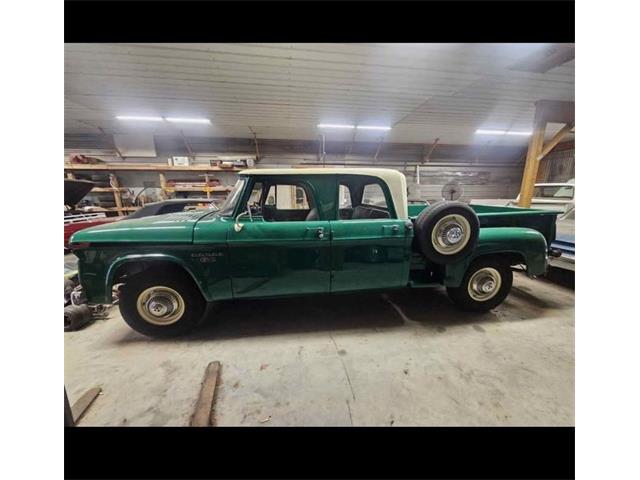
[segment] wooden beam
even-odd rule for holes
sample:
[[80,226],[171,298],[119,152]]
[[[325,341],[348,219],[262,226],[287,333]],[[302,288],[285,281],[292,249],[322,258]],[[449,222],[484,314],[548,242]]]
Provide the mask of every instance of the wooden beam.
[[98,129],[102,134],[104,136],[109,140],[111,144],[113,149],[116,153],[119,158],[124,160],[124,158],[120,151],[117,147],[115,143],[115,139],[114,139],[113,135],[109,135],[104,131],[102,127],[98,127]]
[[257,163],[260,159],[260,155],[258,142],[256,133],[252,128],[250,125],[249,127],[248,127],[253,136],[256,154],[256,161]]
[[181,137],[189,155],[192,159],[195,159],[195,154],[192,150],[189,143],[188,142],[185,135],[184,136],[183,130],[180,130]]
[[381,151],[384,140],[384,137],[381,137],[375,154],[374,157],[374,161],[377,160],[378,157]]
[[545,156],[549,153],[572,131],[574,127],[574,123],[570,123],[565,125],[562,129],[557,132],[554,136],[543,148],[541,153],[538,158],[538,161],[542,160]]
[[100,394],[102,390],[100,387],[94,387],[86,392],[70,407],[73,420],[74,424],[77,424],[89,407]]
[[356,133],[357,135],[357,129],[354,128],[353,131],[352,137],[347,153],[345,154],[345,158],[350,155],[351,155],[353,147],[355,143]]
[[208,364],[205,372],[200,393],[195,410],[190,422],[190,426],[197,427],[215,426],[214,411],[215,394],[220,370],[220,362],[215,361]]
[[439,138],[436,138],[432,144],[431,144],[430,148],[427,153],[424,157],[423,159],[423,163],[425,163],[429,162],[430,158],[439,142]]
[[552,44],[545,48],[536,51],[508,67],[511,70],[540,73],[545,73],[553,68],[561,65],[575,58],[575,44]]
[[536,112],[541,111],[545,122],[548,123],[575,123],[575,102],[567,101],[545,100],[540,100],[535,103],[536,108]]
[[546,126],[545,111],[536,104],[536,109],[534,121],[534,127],[533,132],[530,138],[523,175],[520,192],[520,198],[518,204],[521,207],[529,208],[533,194],[539,163],[538,158],[543,149],[544,137]]
[[65,171],[150,171],[165,172],[170,171],[191,172],[208,172],[225,171],[236,172],[241,169],[236,168],[223,168],[214,166],[200,165],[178,166],[172,166],[161,163],[154,164],[150,163],[116,163],[94,164],[73,164],[67,163],[63,166]]

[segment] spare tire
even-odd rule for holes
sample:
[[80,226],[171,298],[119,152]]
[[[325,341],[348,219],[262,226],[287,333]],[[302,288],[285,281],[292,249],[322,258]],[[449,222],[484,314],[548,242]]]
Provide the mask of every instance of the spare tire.
[[465,203],[452,201],[442,201],[433,204],[422,211],[415,221],[416,238],[421,252],[428,260],[438,264],[449,264],[458,261],[466,256],[476,247],[478,239],[480,226],[478,217],[471,207]]

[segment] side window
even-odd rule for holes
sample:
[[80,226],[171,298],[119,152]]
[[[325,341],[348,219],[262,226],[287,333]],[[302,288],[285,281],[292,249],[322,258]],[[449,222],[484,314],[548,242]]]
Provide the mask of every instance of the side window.
[[261,198],[263,187],[263,186],[261,182],[256,182],[253,186],[252,191],[248,200],[248,201],[250,205],[254,205],[259,204]]
[[298,209],[309,210],[309,203],[304,190],[300,187],[295,187],[295,208]]
[[310,210],[309,203],[305,190],[301,187],[296,185],[280,185],[272,185],[269,190],[265,203],[267,205],[274,206],[279,210]]
[[271,185],[265,204],[274,206],[279,210],[309,210],[309,201],[306,193],[303,188],[296,185]]
[[265,202],[265,205],[270,206],[275,206],[276,204],[276,187],[272,185],[269,189]]
[[382,208],[387,209],[388,207],[384,193],[381,187],[378,183],[370,183],[365,186],[363,191],[362,204]]
[[309,193],[305,187],[301,184],[277,184],[275,185],[270,185],[268,190],[264,199],[263,216],[267,221],[294,221],[317,220],[317,212],[312,215],[313,218],[308,218],[309,214],[316,211],[312,209],[313,199],[309,197]]
[[339,192],[338,201],[339,209],[343,209],[352,208],[352,202],[351,193],[348,187],[343,184],[339,184]]

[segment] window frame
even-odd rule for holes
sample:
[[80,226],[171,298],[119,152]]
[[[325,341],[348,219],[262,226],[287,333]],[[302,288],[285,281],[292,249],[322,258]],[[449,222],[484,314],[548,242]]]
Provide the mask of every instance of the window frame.
[[[388,186],[386,182],[380,178],[370,175],[346,174],[336,174],[335,207],[334,217],[336,221],[351,221],[354,219],[341,219],[339,215],[339,188],[342,183],[349,189],[352,202],[352,210],[358,206],[362,205],[362,199],[364,195],[364,188],[368,185],[374,183],[378,184],[381,188],[388,206],[387,210],[389,214],[389,218],[379,219],[367,219],[370,220],[394,220],[398,219],[396,208]],[[353,189],[348,187],[351,179],[362,180],[354,182]],[[356,193],[356,197],[359,203],[354,204],[354,193]]]
[[[283,175],[281,181],[278,175],[272,176],[250,176],[246,186],[242,199],[242,203],[246,210],[246,205],[251,195],[253,188],[256,183],[262,183],[262,193],[260,203],[264,207],[264,202],[267,195],[272,186],[274,185],[277,193],[277,185],[292,185],[302,188],[305,193],[309,207],[309,211],[317,207],[317,194],[311,182],[304,180],[291,179]],[[268,223],[292,223],[296,221],[271,221]],[[322,210],[318,208],[319,220],[325,220],[322,216]],[[276,199],[276,209],[277,207],[277,197]]]

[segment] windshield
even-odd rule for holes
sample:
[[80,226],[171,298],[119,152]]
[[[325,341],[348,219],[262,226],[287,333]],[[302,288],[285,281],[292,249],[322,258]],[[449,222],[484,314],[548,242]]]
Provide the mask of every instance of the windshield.
[[554,186],[536,186],[534,192],[533,197],[536,198],[563,199],[574,199],[574,186],[558,185]]
[[246,182],[246,178],[240,178],[236,183],[232,190],[228,195],[224,203],[220,209],[218,213],[221,216],[229,216],[233,215],[236,206],[240,198]]

